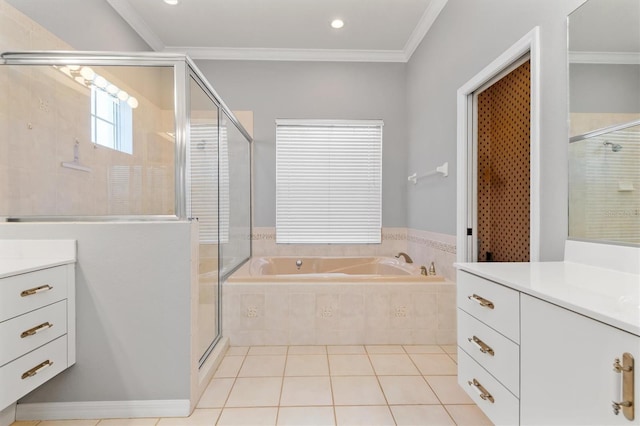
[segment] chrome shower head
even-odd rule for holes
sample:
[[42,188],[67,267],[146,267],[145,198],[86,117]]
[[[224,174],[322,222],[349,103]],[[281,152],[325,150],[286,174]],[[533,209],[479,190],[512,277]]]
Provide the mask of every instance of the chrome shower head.
[[614,152],[618,152],[622,150],[622,146],[620,144],[616,144],[608,141],[606,141],[602,144],[605,146],[610,146],[612,151]]

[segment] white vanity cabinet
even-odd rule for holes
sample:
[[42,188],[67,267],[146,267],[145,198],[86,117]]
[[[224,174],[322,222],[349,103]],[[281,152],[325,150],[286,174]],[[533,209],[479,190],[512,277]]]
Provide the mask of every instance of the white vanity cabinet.
[[[0,245],[0,411],[8,407],[20,398],[75,363],[75,241],[63,240],[48,244],[43,241],[32,242],[34,258],[29,256],[29,244],[22,242],[2,241]],[[52,251],[48,258],[42,250],[43,246],[50,246]]]
[[[541,263],[458,263],[458,383],[495,424],[516,425],[640,425],[640,284],[640,275],[569,262],[545,262]],[[614,372],[614,361],[619,358],[622,364],[632,357],[635,363],[631,373]],[[626,418],[629,411],[622,408],[615,415],[613,402],[631,401],[636,410],[632,419]],[[624,377],[627,381],[626,390],[633,388],[633,396],[622,395]]]
[[[640,373],[640,337],[634,335],[538,299],[522,294],[521,299],[521,380],[523,385],[521,391],[521,425],[555,424],[560,425],[640,425]],[[630,353],[635,359],[634,377],[635,381],[635,419],[631,421],[624,417],[622,410],[615,416],[612,405],[613,400],[621,401],[621,384],[622,374],[614,371],[613,366],[615,358],[621,359],[624,352]]]

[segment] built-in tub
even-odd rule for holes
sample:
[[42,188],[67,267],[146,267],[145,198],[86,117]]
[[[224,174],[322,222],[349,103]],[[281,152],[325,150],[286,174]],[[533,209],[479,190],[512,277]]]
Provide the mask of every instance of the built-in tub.
[[[230,338],[231,345],[239,346],[256,345],[327,345],[402,344],[407,345],[456,344],[456,318],[455,283],[445,280],[440,276],[425,276],[420,274],[420,265],[406,263],[402,260],[390,257],[257,257],[251,259],[235,272],[222,284],[223,298],[222,323],[224,336]],[[299,270],[296,265],[298,260],[302,261]]]
[[314,282],[319,281],[360,282],[437,282],[445,281],[443,277],[435,275],[422,275],[420,266],[407,263],[400,259],[385,257],[256,257],[251,259],[235,272],[227,281],[232,282],[254,281],[271,282],[277,281]]

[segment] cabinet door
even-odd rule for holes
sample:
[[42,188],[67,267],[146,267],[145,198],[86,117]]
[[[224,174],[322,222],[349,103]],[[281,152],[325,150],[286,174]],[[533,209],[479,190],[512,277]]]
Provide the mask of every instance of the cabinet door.
[[[631,334],[535,298],[522,294],[521,302],[521,424],[526,425],[640,425],[640,399],[638,389],[640,385],[640,337]],[[612,407],[612,399],[617,398],[616,385],[620,374],[613,371],[614,358],[621,358],[624,352],[630,352],[635,360],[635,417],[633,421],[627,420],[622,412],[615,416]]]

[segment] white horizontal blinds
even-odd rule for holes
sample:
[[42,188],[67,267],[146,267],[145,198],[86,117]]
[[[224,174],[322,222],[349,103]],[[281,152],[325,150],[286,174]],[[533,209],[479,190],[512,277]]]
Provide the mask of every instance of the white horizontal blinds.
[[381,243],[381,193],[382,121],[316,121],[278,120],[277,124],[276,229],[276,239],[278,243],[309,243],[328,244]]
[[[210,124],[191,124],[190,146],[189,203],[191,210],[190,216],[198,219],[200,243],[211,244],[223,243],[228,241],[229,194],[228,189],[229,175],[228,158],[226,142],[226,129]],[[220,144],[218,142],[219,130],[220,132]],[[220,231],[220,239],[218,239],[218,231]],[[220,152],[220,163],[218,156]]]

